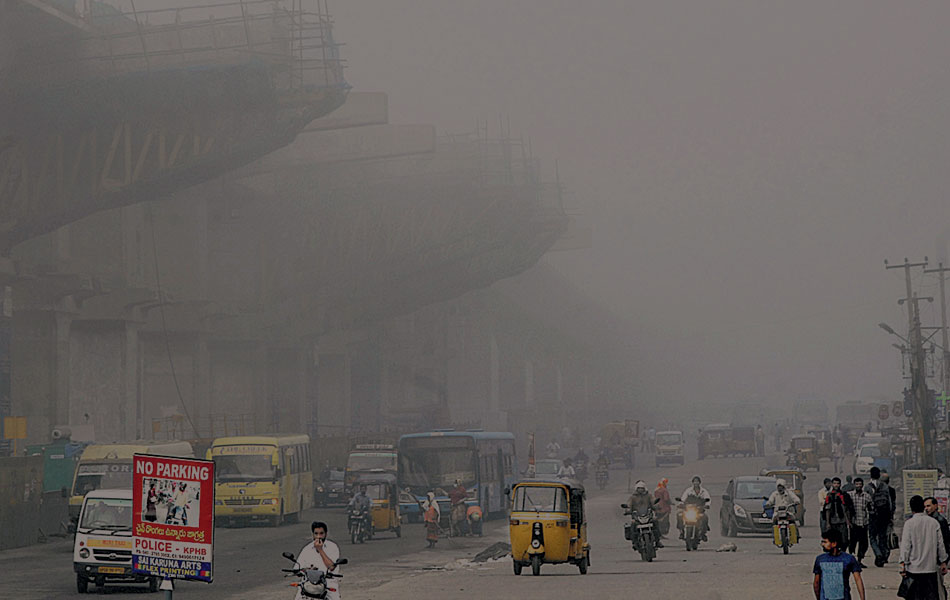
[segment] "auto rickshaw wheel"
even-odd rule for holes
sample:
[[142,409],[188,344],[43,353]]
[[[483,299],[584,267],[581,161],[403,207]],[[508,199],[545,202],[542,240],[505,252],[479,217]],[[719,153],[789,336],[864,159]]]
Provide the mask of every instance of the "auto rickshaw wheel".
[[513,569],[514,575],[519,576],[521,575],[523,567],[523,564],[519,561],[517,560],[513,560]]
[[531,567],[533,576],[539,576],[541,567],[541,557],[536,554],[531,556]]
[[588,571],[588,561],[586,556],[580,560],[578,564],[579,571],[581,575],[586,575]]

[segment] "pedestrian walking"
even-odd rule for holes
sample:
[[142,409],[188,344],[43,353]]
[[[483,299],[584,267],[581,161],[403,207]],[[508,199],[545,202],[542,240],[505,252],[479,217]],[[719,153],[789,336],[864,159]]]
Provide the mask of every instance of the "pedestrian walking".
[[852,500],[853,508],[853,516],[849,533],[848,552],[856,557],[860,566],[864,568],[863,560],[869,548],[868,527],[871,510],[871,496],[864,488],[863,478],[858,477],[853,480],[853,490],[848,493]]
[[819,515],[820,523],[820,530],[824,532],[827,528],[824,515],[824,510],[825,500],[828,492],[831,488],[831,479],[826,477],[823,481],[823,487],[819,489],[818,494]]
[[875,566],[882,567],[888,562],[890,552],[888,544],[888,532],[892,522],[894,509],[890,486],[881,479],[881,470],[875,466],[870,469],[871,480],[868,485],[868,491],[872,498],[871,505],[872,509],[868,527],[870,545],[875,557]]
[[902,577],[910,580],[903,582],[902,586],[908,589],[908,595],[903,596],[909,600],[939,600],[939,590],[938,572],[946,575],[948,554],[943,542],[939,523],[925,514],[925,503],[923,497],[915,494],[909,502],[913,516],[904,523],[900,548],[900,572]]
[[850,580],[853,575],[860,600],[865,600],[865,590],[861,574],[861,567],[858,561],[850,554],[842,551],[843,543],[837,530],[832,529],[822,533],[821,545],[824,552],[816,557],[813,571],[814,573],[813,589],[816,600],[851,600]]
[[[940,511],[939,506],[935,497],[932,496],[924,499],[925,513],[936,520],[939,524],[943,543],[949,557],[950,555],[950,525],[947,520]],[[944,577],[942,572],[939,577],[939,584],[938,591],[940,595],[940,600],[947,600],[947,591],[944,582]]]
[[822,511],[826,528],[839,530],[842,542],[842,547],[846,547],[848,543],[849,530],[851,525],[851,519],[854,511],[850,496],[841,492],[841,479],[835,476],[832,480],[832,488],[827,493]]
[[836,441],[832,445],[832,455],[834,470],[837,474],[840,470],[840,464],[843,458],[843,451],[841,443]]

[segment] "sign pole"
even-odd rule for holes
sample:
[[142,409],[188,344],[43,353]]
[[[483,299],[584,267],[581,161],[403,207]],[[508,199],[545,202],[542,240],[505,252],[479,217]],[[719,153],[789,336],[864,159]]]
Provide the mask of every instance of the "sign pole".
[[174,586],[173,580],[169,578],[165,578],[159,588],[164,591],[164,600],[173,600],[173,596]]

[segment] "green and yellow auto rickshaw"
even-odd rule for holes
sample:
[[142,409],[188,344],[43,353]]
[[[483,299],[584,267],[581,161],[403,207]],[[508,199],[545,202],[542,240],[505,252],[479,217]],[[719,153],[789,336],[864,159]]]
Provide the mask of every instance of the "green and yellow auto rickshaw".
[[383,472],[360,473],[356,481],[356,486],[367,485],[367,495],[371,501],[371,538],[380,531],[387,531],[395,533],[396,537],[401,537],[401,526],[399,492],[395,474]]
[[818,442],[814,435],[800,434],[791,437],[786,462],[787,466],[798,467],[804,472],[811,468],[819,470]]

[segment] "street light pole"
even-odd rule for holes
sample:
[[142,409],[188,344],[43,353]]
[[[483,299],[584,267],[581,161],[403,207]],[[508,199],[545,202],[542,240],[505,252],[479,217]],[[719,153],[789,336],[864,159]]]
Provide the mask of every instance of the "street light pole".
[[[914,419],[918,434],[919,446],[919,461],[934,467],[936,462],[931,424],[933,408],[930,404],[926,381],[925,363],[926,359],[923,348],[918,306],[918,298],[913,294],[910,271],[914,267],[927,267],[927,257],[924,257],[924,262],[910,263],[907,257],[901,265],[890,265],[885,261],[885,269],[903,268],[905,272],[905,281],[908,305],[908,313],[911,377],[911,392],[914,399]],[[903,299],[898,303],[903,304]]]
[[950,267],[945,267],[941,261],[936,269],[925,269],[923,273],[933,273],[935,272],[939,274],[940,291],[941,315],[942,343],[943,355],[943,387],[942,391],[945,398],[950,391],[950,343],[948,343],[948,334],[947,311],[945,284],[946,279],[945,272],[950,271]]

